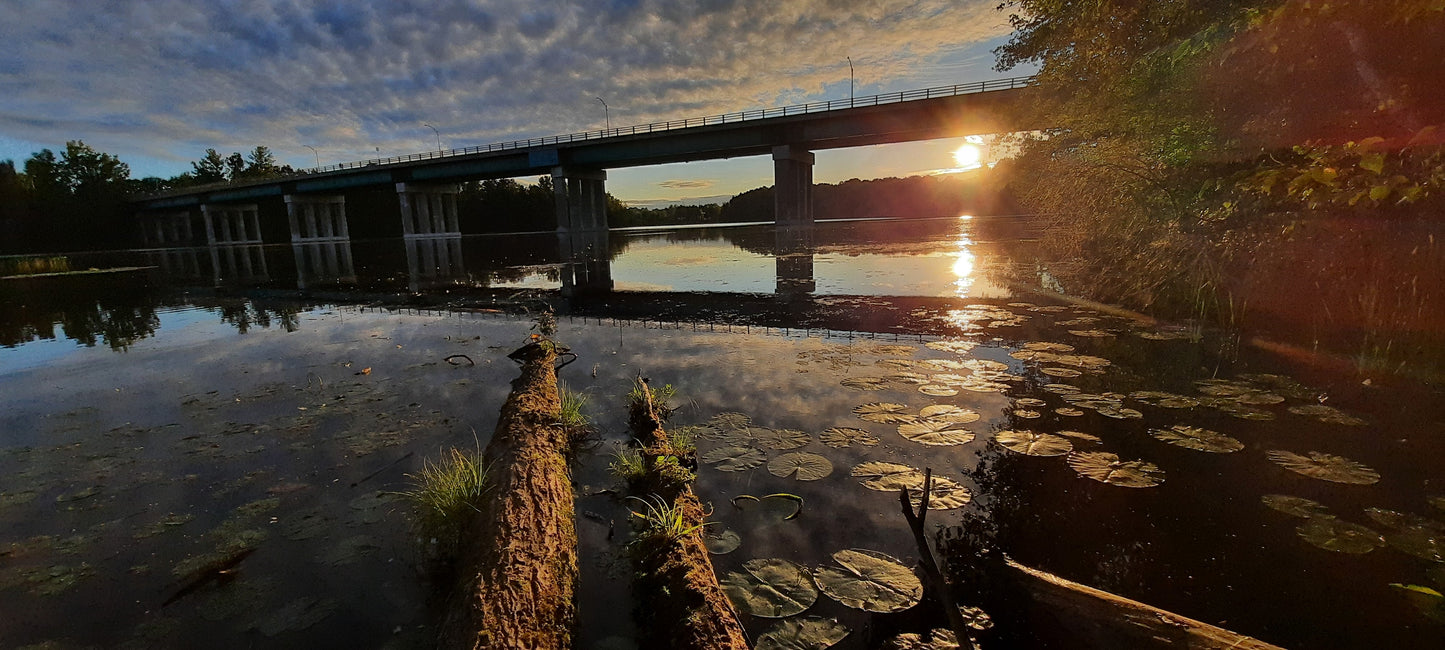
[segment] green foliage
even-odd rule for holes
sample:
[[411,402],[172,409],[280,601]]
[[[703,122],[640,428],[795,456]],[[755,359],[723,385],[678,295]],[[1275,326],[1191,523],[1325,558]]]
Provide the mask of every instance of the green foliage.
[[646,403],[649,393],[652,407],[659,420],[666,421],[673,411],[669,406],[669,401],[676,396],[676,390],[671,384],[666,384],[661,387],[654,388],[641,381],[637,381],[627,396],[629,411],[636,410]]
[[1414,203],[1440,193],[1445,187],[1445,150],[1438,146],[1422,145],[1436,139],[1436,126],[1423,128],[1404,148],[1391,149],[1381,137],[1373,137],[1341,144],[1311,143],[1295,146],[1291,152],[1260,161],[1259,169],[1239,183],[1241,188],[1286,204],[1292,203],[1311,208],[1368,206],[1372,207]]
[[689,456],[695,454],[697,450],[697,429],[693,427],[676,427],[665,431],[669,445],[674,453],[681,456]]
[[424,537],[436,540],[443,549],[453,549],[472,513],[480,512],[480,506],[487,490],[487,473],[480,450],[469,454],[453,447],[437,461],[424,460],[422,472],[418,475],[407,475],[414,481],[411,489],[399,494],[412,504],[418,530]]
[[628,447],[614,454],[613,460],[609,465],[609,471],[620,480],[628,484],[632,484],[641,480],[646,474],[646,465],[645,460],[640,449],[635,447]]
[[643,526],[637,541],[663,539],[675,541],[710,524],[711,522],[689,524],[683,509],[656,494],[645,498],[630,496],[626,499],[642,504],[643,512],[632,511],[632,516],[641,522]]
[[565,387],[559,385],[560,408],[559,413],[559,421],[562,427],[575,437],[590,429],[591,424],[590,418],[581,411],[588,401],[587,395],[575,392]]

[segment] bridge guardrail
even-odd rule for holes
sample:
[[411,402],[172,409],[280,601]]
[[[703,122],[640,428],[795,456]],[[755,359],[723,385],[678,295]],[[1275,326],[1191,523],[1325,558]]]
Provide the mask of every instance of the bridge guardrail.
[[[552,145],[721,124],[725,124],[854,108],[865,107],[1028,87],[1034,84],[1036,77],[1031,75],[867,96],[770,108],[754,109],[708,116],[666,121],[495,143],[455,149],[341,163],[298,170],[296,176],[313,175],[354,169],[509,150],[515,150]],[[162,198],[209,188],[241,187],[246,185],[230,183],[218,183],[205,186],[193,186],[154,195],[148,198]]]

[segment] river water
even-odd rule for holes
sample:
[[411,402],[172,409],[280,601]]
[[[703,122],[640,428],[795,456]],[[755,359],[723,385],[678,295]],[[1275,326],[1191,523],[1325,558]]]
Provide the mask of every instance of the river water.
[[[700,425],[698,493],[713,507],[720,577],[765,557],[821,568],[836,551],[854,548],[881,552],[911,566],[918,557],[895,494],[866,487],[881,467],[930,468],[952,486],[928,521],[1031,566],[1290,648],[1440,647],[1445,631],[1391,583],[1444,587],[1445,401],[1428,375],[1368,377],[1316,360],[1305,340],[1255,348],[1242,336],[1184,323],[1160,323],[1062,295],[1037,253],[1041,224],[1024,218],[979,218],[821,224],[803,233],[764,226],[625,232],[562,241],[552,234],[131,252],[73,257],[71,267],[143,266],[129,272],[0,281],[0,603],[0,647],[70,647],[430,647],[437,594],[397,492],[445,447],[484,447],[516,368],[504,355],[527,340],[533,313],[550,307],[560,315],[558,338],[579,355],[559,378],[583,396],[599,433],[575,465],[582,555],[579,648],[631,647],[625,551],[629,514],[606,467],[628,443],[622,401],[638,374],[676,389],[674,427]],[[962,591],[996,618],[984,647],[1079,647],[1067,620],[988,590],[966,586]],[[889,636],[940,624],[935,609],[880,614],[851,609],[823,595],[805,615],[835,618],[853,631],[837,648],[874,648]],[[189,586],[196,569],[252,548],[224,579]],[[1142,463],[1109,475],[1106,454]],[[776,621],[748,616],[755,637]],[[801,457],[809,471],[792,475],[782,466]]]

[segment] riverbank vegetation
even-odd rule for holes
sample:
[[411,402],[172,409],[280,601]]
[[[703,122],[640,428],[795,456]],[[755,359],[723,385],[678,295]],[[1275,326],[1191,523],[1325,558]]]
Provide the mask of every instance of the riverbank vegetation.
[[1050,214],[1047,270],[1068,291],[1168,318],[1194,318],[1231,326],[1271,318],[1274,306],[1315,313],[1295,328],[1356,329],[1351,345],[1387,351],[1393,357],[1421,352],[1416,341],[1366,341],[1371,332],[1438,332],[1442,323],[1417,308],[1445,300],[1431,267],[1443,259],[1434,238],[1423,237],[1412,259],[1394,260],[1375,277],[1351,277],[1373,297],[1320,290],[1292,294],[1275,291],[1288,275],[1264,272],[1279,262],[1326,285],[1356,262],[1370,260],[1372,244],[1413,233],[1409,227],[1367,233],[1369,224],[1437,221],[1445,201],[1445,103],[1435,67],[1445,54],[1440,38],[1445,5],[1411,0],[1318,2],[1294,0],[1212,2],[1199,0],[1143,4],[1103,0],[1080,6],[1033,0],[1005,2],[1015,32],[996,52],[999,70],[1039,65],[1036,112],[1055,128],[1013,138],[1019,153],[1012,183],[1027,208]]

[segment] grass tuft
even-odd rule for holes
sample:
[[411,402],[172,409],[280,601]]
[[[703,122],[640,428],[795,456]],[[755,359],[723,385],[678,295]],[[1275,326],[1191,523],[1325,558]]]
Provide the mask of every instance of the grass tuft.
[[588,396],[582,393],[578,393],[570,390],[564,386],[559,386],[559,393],[561,405],[559,412],[559,424],[566,430],[575,437],[582,435],[591,429],[591,419],[581,411],[588,401]]
[[412,489],[398,493],[412,504],[420,534],[447,548],[454,546],[461,534],[465,523],[473,513],[480,512],[480,506],[487,489],[487,470],[483,463],[480,449],[471,455],[453,447],[436,462],[424,459],[422,471],[416,475],[406,475],[414,481]]
[[646,475],[646,464],[640,449],[633,447],[629,447],[617,452],[609,466],[610,472],[625,483],[630,484],[640,481]]
[[681,508],[659,496],[653,495],[646,498],[631,496],[626,498],[643,504],[643,512],[632,511],[632,516],[644,524],[637,541],[650,538],[663,538],[669,540],[677,540],[711,523],[707,522],[689,525]]

